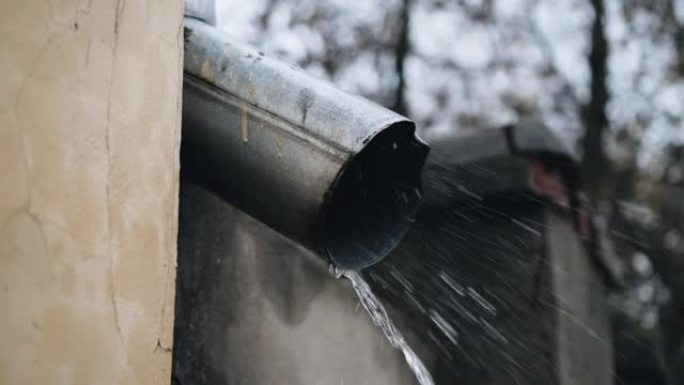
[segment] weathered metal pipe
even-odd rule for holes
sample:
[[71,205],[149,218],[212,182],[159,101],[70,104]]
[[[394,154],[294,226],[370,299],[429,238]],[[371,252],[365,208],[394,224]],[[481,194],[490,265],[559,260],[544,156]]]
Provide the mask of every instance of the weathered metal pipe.
[[184,173],[247,213],[345,269],[359,269],[377,262],[395,247],[408,230],[414,218],[420,199],[420,176],[429,148],[415,136],[414,124],[405,118],[362,98],[345,93],[297,68],[266,57],[251,47],[234,40],[202,21],[185,18],[185,68],[183,107],[182,165]]

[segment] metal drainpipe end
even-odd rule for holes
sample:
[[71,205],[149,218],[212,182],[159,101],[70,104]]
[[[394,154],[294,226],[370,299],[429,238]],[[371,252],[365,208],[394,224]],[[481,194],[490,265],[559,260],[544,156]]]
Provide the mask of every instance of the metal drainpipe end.
[[394,124],[377,134],[344,168],[339,179],[330,189],[323,227],[323,242],[326,255],[333,264],[347,270],[358,270],[378,262],[397,246],[409,230],[415,218],[422,196],[421,178],[422,168],[430,148],[414,136],[414,124],[407,121]]

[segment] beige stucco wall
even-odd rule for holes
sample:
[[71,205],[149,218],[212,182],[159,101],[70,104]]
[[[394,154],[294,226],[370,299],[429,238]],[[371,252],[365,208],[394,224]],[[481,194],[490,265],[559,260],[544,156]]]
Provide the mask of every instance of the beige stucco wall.
[[177,218],[180,81],[182,66],[182,0],[84,0],[80,1],[38,0],[5,0],[0,4],[0,384],[162,384],[170,381]]

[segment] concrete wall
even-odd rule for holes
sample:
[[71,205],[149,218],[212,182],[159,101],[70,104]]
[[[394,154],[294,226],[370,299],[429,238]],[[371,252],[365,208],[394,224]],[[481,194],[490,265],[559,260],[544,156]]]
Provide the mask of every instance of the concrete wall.
[[558,311],[557,320],[558,373],[560,385],[605,384],[613,383],[613,363],[612,340],[610,330],[606,290],[605,286],[586,253],[580,240],[575,234],[571,221],[553,212],[548,212],[547,217],[548,230],[547,235],[547,245],[551,262],[551,273]]
[[180,385],[248,385],[255,384],[291,385],[340,384],[406,385],[413,384],[414,380],[401,353],[391,347],[360,306],[348,281],[334,279],[320,259],[203,189],[185,180],[181,183],[180,210],[178,285],[174,353],[174,383]]
[[9,0],[0,2],[0,203],[0,384],[164,384],[170,380],[177,216],[180,79],[182,67],[182,1],[32,0]]

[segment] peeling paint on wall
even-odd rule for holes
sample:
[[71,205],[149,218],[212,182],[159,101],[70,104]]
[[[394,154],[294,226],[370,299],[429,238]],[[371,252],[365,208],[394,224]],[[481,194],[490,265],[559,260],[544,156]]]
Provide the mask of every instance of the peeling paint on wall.
[[27,0],[0,2],[0,135],[0,309],[0,384],[46,383],[164,384],[170,381],[176,249],[182,58],[182,2],[177,0],[132,2],[91,0],[60,2]]

